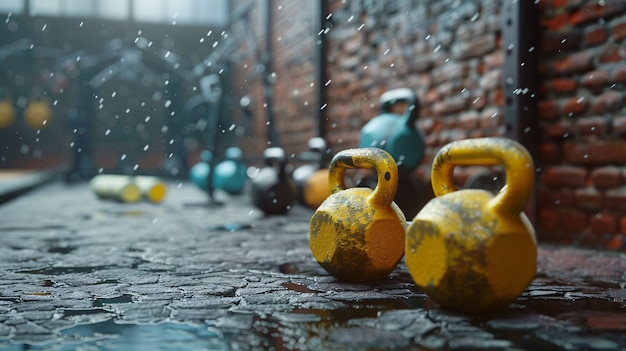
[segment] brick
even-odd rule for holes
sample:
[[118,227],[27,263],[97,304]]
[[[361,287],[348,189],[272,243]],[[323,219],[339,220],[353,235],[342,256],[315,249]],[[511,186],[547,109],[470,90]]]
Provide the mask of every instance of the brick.
[[478,126],[479,115],[477,111],[470,111],[466,112],[463,112],[459,117],[458,125],[459,127],[468,131],[477,128]]
[[588,227],[589,220],[588,219],[588,215],[584,212],[580,210],[576,209],[565,209],[560,212],[561,220],[561,225],[562,229],[570,231],[579,232],[583,230]]
[[543,231],[557,232],[561,228],[560,217],[558,211],[551,209],[542,209],[539,213],[539,223],[538,227]]
[[621,186],[621,187],[610,189],[605,192],[606,205],[607,209],[621,211],[626,211],[626,186]]
[[619,19],[610,24],[611,35],[614,37],[615,40],[620,40],[626,38],[626,20],[624,19]]
[[565,75],[580,72],[588,71],[592,66],[592,60],[594,56],[593,52],[589,50],[585,50],[567,56],[564,58],[560,58],[555,60],[551,62],[550,67],[553,74],[560,75]]
[[552,121],[557,120],[560,116],[560,109],[558,103],[552,100],[543,100],[545,101],[540,101],[538,105],[538,109],[539,119],[547,121]]
[[607,84],[609,77],[608,71],[603,70],[595,70],[582,76],[580,82],[581,86],[588,89],[596,89],[601,88]]
[[577,119],[576,124],[576,128],[579,135],[584,136],[595,135],[600,136],[605,134],[607,129],[605,117],[595,116],[597,117],[584,117]]
[[549,188],[539,185],[537,188],[537,208],[566,208],[575,207],[575,202],[574,189],[568,188],[563,188],[559,189]]
[[578,87],[578,83],[575,79],[567,78],[555,78],[557,79],[552,79],[546,82],[546,86],[551,92],[559,94],[570,94],[575,92]]
[[620,135],[626,135],[626,116],[618,116],[613,118],[613,132],[619,136]]
[[625,4],[620,1],[606,1],[608,2],[596,3],[592,3],[577,10],[571,17],[570,23],[573,25],[577,25],[586,22],[596,20],[601,18],[606,20],[607,19],[622,13],[626,7]]
[[[624,246],[625,241],[626,243],[626,237],[622,234],[618,234],[614,236],[607,242],[606,241],[605,248],[616,251],[621,250]],[[620,227],[621,229],[621,224]]]
[[589,113],[594,114],[602,114],[613,111],[617,110],[623,106],[624,97],[623,93],[617,92],[607,92],[598,96],[594,96],[591,100],[589,109]]
[[621,50],[619,47],[613,46],[615,47],[610,47],[605,49],[599,53],[597,59],[599,63],[603,64],[616,62],[620,62],[622,61]]
[[550,138],[558,140],[561,139],[566,139],[572,137],[574,132],[574,128],[572,122],[569,120],[559,120],[558,122],[550,123],[545,123],[540,125],[543,135]]
[[581,188],[586,185],[588,172],[585,168],[570,166],[552,166],[545,169],[541,176],[541,183],[551,188],[559,188],[563,187],[576,188]]
[[590,226],[593,234],[613,234],[617,233],[618,228],[618,224],[617,219],[614,215],[606,213],[599,213],[590,217]]
[[621,182],[621,169],[617,167],[613,166],[606,166],[593,169],[590,176],[593,186],[598,189],[602,190],[617,187]]
[[541,22],[541,24],[545,31],[557,31],[565,27],[569,27],[570,19],[570,13],[566,12],[562,12],[551,17],[543,19]]
[[489,90],[493,90],[497,88],[502,84],[503,74],[502,70],[493,70],[488,72],[482,76],[479,80],[479,85],[482,89]]
[[588,143],[576,142],[567,140],[563,144],[563,154],[566,161],[576,165],[595,165],[618,164],[626,163],[626,140],[598,140]]
[[562,111],[564,115],[569,116],[575,116],[583,114],[587,109],[589,105],[589,100],[584,97],[576,97],[566,100],[562,107]]
[[479,129],[488,129],[486,130],[494,129],[503,124],[503,120],[504,118],[502,112],[498,108],[492,107],[493,108],[488,108],[482,111],[480,115],[479,124]]
[[480,36],[468,41],[456,41],[452,46],[451,52],[453,57],[459,60],[463,60],[474,57],[478,57],[482,55],[486,54],[492,51],[496,48],[496,38],[494,33],[489,33],[484,35]]
[[599,192],[593,187],[588,187],[584,188],[579,188],[574,191],[575,197],[575,204],[577,208],[587,210],[597,210],[601,209],[604,205],[604,201],[603,194]]
[[502,50],[499,50],[488,54],[483,57],[483,60],[485,67],[486,70],[499,69],[501,69],[504,63],[504,55]]
[[622,216],[619,221],[620,223],[620,232],[625,235],[626,235],[626,216]]
[[541,52],[545,54],[574,51],[579,49],[582,37],[581,29],[573,28],[567,31],[555,33],[547,32],[541,39]]
[[614,83],[626,83],[626,66],[621,65],[616,67],[615,67],[611,73],[611,82]]
[[560,158],[561,158],[560,147],[557,143],[551,142],[543,142],[540,144],[539,161],[543,163],[555,163],[559,162]]
[[585,45],[590,46],[601,44],[605,42],[608,36],[608,32],[604,25],[596,25],[585,28],[584,37],[584,41],[583,39]]

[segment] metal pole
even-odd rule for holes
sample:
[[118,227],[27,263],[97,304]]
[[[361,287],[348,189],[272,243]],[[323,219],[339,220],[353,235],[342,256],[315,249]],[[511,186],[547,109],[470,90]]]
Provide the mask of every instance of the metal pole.
[[325,139],[326,131],[326,123],[327,119],[326,106],[326,87],[325,82],[327,81],[326,68],[326,48],[327,20],[328,7],[327,0],[321,0],[319,3],[319,14],[318,18],[319,22],[318,26],[319,30],[317,41],[317,69],[318,85],[317,89],[318,111],[318,136]]
[[[533,158],[537,160],[540,134],[538,128],[538,78],[538,52],[539,48],[538,31],[538,12],[534,1],[526,1],[508,0],[503,4],[502,29],[504,52],[504,75],[503,90],[505,99],[504,114],[504,120],[507,137],[518,141],[528,149]],[[536,208],[533,194],[526,209],[526,213],[532,222],[536,222]]]

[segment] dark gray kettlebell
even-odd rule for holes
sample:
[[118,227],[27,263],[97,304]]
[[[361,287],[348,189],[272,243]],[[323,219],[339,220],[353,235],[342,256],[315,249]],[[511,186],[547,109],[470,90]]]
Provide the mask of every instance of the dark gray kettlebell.
[[254,205],[268,215],[279,214],[286,214],[297,197],[297,190],[296,185],[290,175],[286,170],[287,160],[284,150],[279,147],[272,147],[264,150],[264,159],[267,166],[259,170],[257,174],[251,177],[251,186],[250,193],[251,199]]

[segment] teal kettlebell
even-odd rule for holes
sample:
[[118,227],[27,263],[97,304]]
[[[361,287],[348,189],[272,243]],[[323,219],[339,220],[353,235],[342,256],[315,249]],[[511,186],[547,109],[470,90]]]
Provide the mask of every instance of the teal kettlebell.
[[215,188],[221,189],[232,195],[237,195],[242,193],[247,177],[246,171],[248,167],[242,162],[243,154],[241,149],[237,147],[230,147],[225,150],[225,160],[217,164],[215,168],[214,179]]
[[196,163],[190,170],[190,179],[194,185],[203,190],[207,192],[207,179],[210,172],[210,168],[209,164],[213,156],[211,152],[207,150],[203,150],[200,155],[200,162]]
[[[413,90],[406,88],[399,88],[388,91],[381,95],[379,102],[382,114],[375,117],[363,126],[360,133],[359,148],[377,147],[386,151],[393,157],[397,164],[399,173],[407,173],[415,169],[422,162],[425,146],[423,135],[414,125],[419,115],[419,101]],[[406,108],[402,115],[391,112],[392,107],[399,103],[406,103]]]

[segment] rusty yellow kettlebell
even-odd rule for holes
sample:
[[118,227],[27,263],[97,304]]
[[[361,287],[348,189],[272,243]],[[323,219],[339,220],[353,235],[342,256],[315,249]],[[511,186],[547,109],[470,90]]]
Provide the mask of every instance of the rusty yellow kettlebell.
[[[327,272],[343,281],[364,282],[383,279],[393,270],[404,255],[404,242],[407,223],[403,213],[393,201],[397,189],[398,173],[396,163],[390,154],[380,148],[359,148],[344,150],[336,154],[330,162],[328,178],[331,194],[318,208],[310,219],[310,246],[315,259]],[[347,168],[374,168],[378,175],[378,184],[374,190],[367,188],[346,188],[344,178]]]
[[[496,137],[471,139],[451,142],[440,150],[433,161],[431,177],[435,198],[428,202],[416,216],[407,230],[406,249],[406,263],[414,282],[445,309],[466,313],[478,313],[489,312],[505,307],[515,300],[533,280],[536,274],[537,246],[533,227],[523,211],[534,186],[534,165],[528,152],[521,144],[509,139]],[[502,164],[506,175],[506,184],[496,196],[486,190],[472,189],[457,190],[453,181],[454,166],[460,165],[491,165]]]

